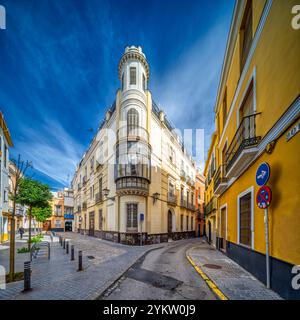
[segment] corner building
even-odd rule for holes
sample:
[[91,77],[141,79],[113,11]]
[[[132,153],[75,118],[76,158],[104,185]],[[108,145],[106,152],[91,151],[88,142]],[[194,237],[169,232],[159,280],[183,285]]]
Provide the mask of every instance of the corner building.
[[148,89],[149,77],[149,66],[141,47],[126,47],[125,52],[120,61],[118,70],[121,87],[117,92],[115,101],[112,106],[107,112],[104,120],[77,168],[72,183],[74,191],[75,221],[75,227],[78,232],[120,243],[136,245],[165,242],[170,239],[175,240],[195,236],[195,185],[196,167],[192,159],[187,153],[182,142],[164,113],[152,100],[151,94]]

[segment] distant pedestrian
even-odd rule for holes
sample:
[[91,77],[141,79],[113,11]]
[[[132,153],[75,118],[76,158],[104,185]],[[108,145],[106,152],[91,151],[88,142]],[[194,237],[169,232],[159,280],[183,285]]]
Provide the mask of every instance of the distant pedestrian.
[[22,240],[23,235],[25,232],[24,228],[22,227],[19,228],[20,237]]

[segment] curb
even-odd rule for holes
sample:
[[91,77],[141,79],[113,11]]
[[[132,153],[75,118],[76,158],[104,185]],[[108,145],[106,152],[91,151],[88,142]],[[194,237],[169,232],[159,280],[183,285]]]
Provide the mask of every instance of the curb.
[[229,300],[229,299],[220,289],[213,281],[213,280],[209,278],[199,266],[197,266],[188,253],[186,253],[186,257],[187,259],[201,277],[212,291],[220,300]]

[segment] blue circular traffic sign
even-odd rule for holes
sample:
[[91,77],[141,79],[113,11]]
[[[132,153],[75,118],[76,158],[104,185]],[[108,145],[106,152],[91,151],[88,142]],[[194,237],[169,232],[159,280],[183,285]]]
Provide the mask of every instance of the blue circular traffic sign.
[[264,162],[258,168],[256,174],[256,182],[258,186],[262,186],[266,184],[269,179],[270,175],[270,167],[268,163]]
[[257,194],[256,199],[257,206],[261,209],[265,209],[270,205],[272,198],[272,194],[271,189],[267,186],[263,186],[258,190]]

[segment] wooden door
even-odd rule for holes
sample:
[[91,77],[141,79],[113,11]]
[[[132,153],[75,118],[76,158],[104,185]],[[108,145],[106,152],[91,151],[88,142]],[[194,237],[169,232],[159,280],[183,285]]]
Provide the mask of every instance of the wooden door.
[[168,236],[171,237],[172,231],[172,213],[169,209],[168,214]]
[[90,236],[94,236],[95,225],[94,218],[94,212],[90,212],[92,213],[89,213],[89,234]]
[[225,250],[226,248],[226,217],[227,211],[226,213],[226,208],[222,208],[224,209],[221,209],[221,216],[220,218],[221,228],[220,232],[221,230],[220,239],[221,237],[220,249]]

